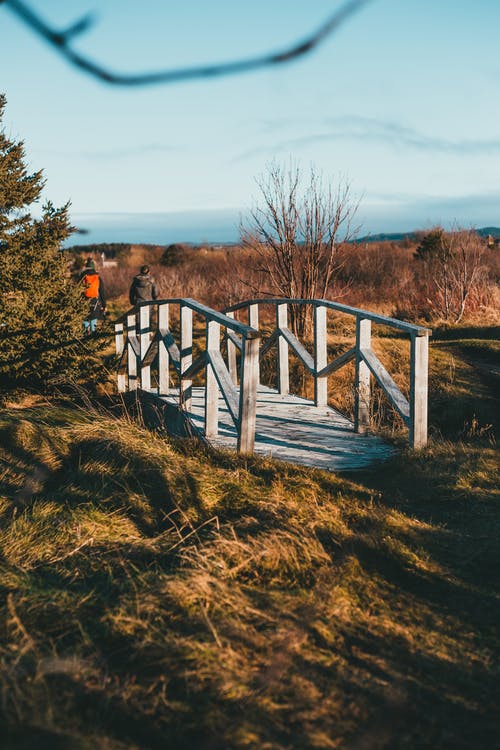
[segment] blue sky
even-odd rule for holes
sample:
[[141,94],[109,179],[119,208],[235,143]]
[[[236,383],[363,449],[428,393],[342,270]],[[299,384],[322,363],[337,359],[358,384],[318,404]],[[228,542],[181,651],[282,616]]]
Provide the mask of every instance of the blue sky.
[[[360,215],[366,231],[396,231],[456,221],[465,225],[500,224],[500,56],[497,51],[500,16],[499,0],[372,0],[311,54],[286,66],[227,78],[142,88],[116,88],[94,81],[72,67],[19,22],[5,5],[0,6],[2,88],[8,100],[5,124],[10,135],[23,138],[32,168],[44,167],[48,195],[57,205],[71,199],[74,222],[94,229],[91,238],[141,241],[162,241],[168,228],[166,241],[188,239],[189,215],[204,238],[228,240],[240,215],[258,195],[255,179],[272,159],[299,161],[307,170],[312,163],[332,179],[348,178],[354,194],[362,197]],[[311,33],[341,4],[332,0],[270,0],[169,3],[156,1],[80,0],[31,0],[31,6],[57,27],[64,28],[89,11],[97,11],[95,25],[74,43],[76,48],[116,71],[130,72],[224,61],[283,48]]]

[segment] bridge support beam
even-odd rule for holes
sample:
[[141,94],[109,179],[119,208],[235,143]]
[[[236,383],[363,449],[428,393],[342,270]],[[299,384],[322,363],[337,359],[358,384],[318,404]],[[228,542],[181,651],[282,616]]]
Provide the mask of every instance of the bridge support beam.
[[371,337],[371,320],[357,317],[356,326],[356,349],[355,372],[355,393],[354,426],[356,432],[364,432],[370,427],[370,397],[371,396],[370,371],[362,356],[362,349],[370,349]]
[[260,340],[256,338],[244,338],[242,349],[241,377],[239,415],[239,424],[237,448],[238,452],[245,454],[251,454],[254,448],[255,438],[256,410],[256,398],[259,375],[259,350]]
[[277,346],[278,350],[278,390],[281,395],[289,395],[289,347],[287,341],[280,333],[280,329],[288,327],[288,308],[287,303],[281,303],[276,305],[276,309],[278,336]]
[[[169,354],[163,341],[161,339],[158,344],[158,395],[168,395],[170,391],[169,363]],[[162,339],[169,329],[169,303],[163,303],[158,305],[158,330]]]
[[192,379],[183,379],[183,373],[189,368],[192,363],[193,348],[192,347],[192,331],[193,327],[192,318],[192,309],[186,305],[181,305],[180,312],[180,325],[181,329],[180,334],[180,402],[182,408],[189,412],[192,407]]
[[151,388],[151,369],[149,365],[143,367],[142,363],[149,346],[151,333],[150,328],[150,307],[146,305],[139,308],[139,333],[140,355],[141,360],[140,381],[141,388],[148,392]]
[[428,385],[428,335],[411,335],[410,381],[410,413],[409,436],[410,446],[415,449],[423,448],[427,443],[427,433]]
[[314,309],[314,398],[315,406],[324,408],[327,404],[327,377],[318,377],[317,373],[327,366],[327,328],[326,307],[317,305]]
[[[218,383],[208,356],[207,360],[206,373],[205,404],[205,435],[207,438],[216,437],[218,433],[218,421],[219,409],[218,405],[219,393]],[[207,320],[206,347],[207,356],[214,352],[220,352],[220,325],[213,321]]]

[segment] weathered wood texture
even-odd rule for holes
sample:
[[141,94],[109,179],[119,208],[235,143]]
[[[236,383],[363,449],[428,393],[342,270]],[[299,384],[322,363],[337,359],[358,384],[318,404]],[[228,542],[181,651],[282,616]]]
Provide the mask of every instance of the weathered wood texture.
[[[268,402],[272,391],[267,390],[268,401],[263,402],[256,396],[259,383],[259,361],[273,351],[276,358],[277,384],[276,396],[286,400],[290,390],[289,357],[297,357],[314,379],[314,408],[326,410],[330,417],[337,413],[327,409],[328,377],[354,359],[354,424],[349,426],[350,440],[355,433],[367,433],[371,420],[371,379],[376,380],[409,429],[409,443],[414,448],[423,448],[427,440],[428,329],[328,300],[256,299],[234,305],[222,314],[191,299],[161,300],[140,305],[125,315],[126,331],[121,320],[115,325],[116,352],[118,357],[118,388],[121,391],[140,389],[162,395],[176,392],[180,407],[192,413],[193,378],[204,370],[204,409],[203,408],[204,432],[209,439],[217,440],[221,428],[221,405],[231,418],[238,451],[251,453],[259,438],[255,436],[255,422],[263,418],[260,409]],[[410,335],[410,397],[409,402],[383,364],[371,349],[372,324],[393,328]],[[356,323],[355,345],[328,363],[328,310],[353,316]],[[288,312],[294,305],[312,305],[314,328],[313,353],[288,328]],[[205,347],[193,363],[193,312],[204,319],[206,328]],[[259,331],[259,305],[270,305],[275,315],[275,329],[262,341]],[[169,327],[169,306],[178,305],[180,318],[180,340],[178,346]],[[305,436],[296,423],[295,414],[290,418],[297,438]],[[289,430],[286,410],[279,419],[283,420],[282,430]],[[236,319],[236,311],[243,310],[248,324]],[[223,332],[227,363],[221,350],[221,333]],[[288,404],[313,405],[302,399]],[[157,306],[156,314],[151,315],[151,306]],[[172,391],[172,380],[179,386]]]
[[[367,468],[394,455],[396,450],[378,436],[355,434],[353,423],[329,407],[315,407],[311,401],[292,395],[282,395],[260,384],[257,393],[254,453],[287,462],[335,471],[352,471]],[[224,400],[219,397],[219,434],[209,440],[214,446],[236,450],[238,438],[237,431]],[[204,421],[204,388],[194,388],[190,416],[195,426],[202,429]],[[246,453],[251,451],[250,444],[244,445],[242,436],[242,447]],[[171,403],[175,403],[175,399],[170,395]]]
[[[356,432],[367,432],[371,423],[371,377],[375,379],[392,405],[398,412],[409,429],[409,443],[414,448],[424,447],[427,440],[427,397],[428,341],[429,329],[375,313],[326,300],[282,299],[263,298],[245,301],[231,306],[225,312],[233,318],[237,311],[246,311],[257,328],[259,320],[259,306],[266,305],[275,309],[276,327],[262,342],[260,360],[276,347],[277,379],[277,389],[284,396],[290,391],[289,372],[289,354],[296,355],[314,379],[314,402],[316,406],[326,405],[328,396],[328,377],[354,359],[355,371],[353,387],[355,396],[354,425]],[[410,382],[410,403],[371,348],[372,323],[410,335],[411,343],[409,368]],[[327,314],[329,310],[354,317],[356,324],[356,334],[354,346],[329,363],[327,344],[328,337]],[[312,306],[314,324],[313,355],[288,327],[288,310],[293,306]]]
[[[118,386],[121,391],[141,389],[143,393],[164,396],[171,392],[171,371],[177,384],[176,395],[179,407],[187,412],[191,410],[193,378],[204,370],[205,391],[204,408],[204,435],[211,438],[217,437],[219,422],[219,399],[221,395],[238,434],[237,449],[245,453],[252,453],[255,429],[256,389],[259,377],[259,345],[260,335],[257,330],[228,316],[189,299],[162,300],[140,304],[136,309],[126,315],[127,324],[126,337],[122,321],[115,324],[115,342],[118,361]],[[204,350],[193,360],[193,312],[205,319],[206,332]],[[178,304],[180,325],[179,347],[169,327],[169,306]],[[228,359],[227,366],[221,351],[221,328],[224,328]],[[249,321],[258,323],[258,308],[249,307]],[[238,367],[237,348],[240,352],[240,392],[238,392]]]

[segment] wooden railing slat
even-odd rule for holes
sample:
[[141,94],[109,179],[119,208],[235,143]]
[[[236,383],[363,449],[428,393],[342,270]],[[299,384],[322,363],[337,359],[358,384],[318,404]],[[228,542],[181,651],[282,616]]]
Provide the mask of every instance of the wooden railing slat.
[[412,448],[421,449],[427,444],[428,373],[428,338],[413,336],[411,341],[410,364],[410,444]]
[[241,352],[242,349],[242,342],[241,337],[234,333],[233,331],[227,330],[226,333],[227,339],[233,343]]
[[283,301],[276,306],[276,325],[278,336],[277,342],[278,356],[278,392],[283,395],[288,395],[289,391],[289,356],[288,343],[285,337],[281,334],[281,330],[287,328],[288,316],[288,305]]
[[285,338],[287,342],[304,364],[311,373],[314,373],[314,359],[308,351],[290,330],[286,327],[280,327],[279,333]]
[[260,348],[259,355],[260,359],[262,359],[272,347],[274,345],[275,345],[279,335],[278,329],[275,329],[271,335],[266,339]]
[[327,365],[323,369],[318,372],[318,377],[324,377],[340,369],[350,362],[355,358],[356,354],[356,347],[352,347]]
[[239,413],[238,394],[237,390],[233,384],[231,379],[230,374],[225,365],[222,355],[219,351],[213,350],[208,352],[208,358],[213,370],[223,397],[227,405],[228,409],[235,424],[238,425],[239,421]]
[[242,454],[251,454],[254,448],[255,438],[257,391],[259,376],[259,339],[245,339],[242,354],[241,381],[239,399],[239,423],[237,449]]
[[162,336],[162,342],[169,354],[173,364],[178,373],[180,373],[180,366],[181,356],[180,351],[171,332],[168,329]]
[[363,432],[369,428],[370,424],[370,403],[371,393],[370,372],[367,364],[362,357],[362,349],[370,349],[371,335],[371,320],[359,318],[356,319],[356,347],[355,370],[355,393],[354,416],[355,432]]
[[145,367],[150,366],[153,362],[158,352],[159,348],[159,341],[156,335],[151,342],[146,352],[142,358],[142,366]]
[[255,298],[257,299],[246,300],[230,306],[225,309],[226,314],[232,312],[245,308],[252,304],[264,304],[279,305],[285,303],[289,305],[294,305],[307,304],[315,306],[319,305],[340,312],[370,320],[373,322],[402,330],[408,333],[412,333],[418,336],[428,336],[432,334],[431,329],[375,313],[359,308],[353,307],[332,301],[320,299],[287,298]]
[[367,349],[361,348],[361,355],[373,375],[393,405],[406,422],[409,420],[410,413],[409,404],[386,369],[371,349]]
[[198,372],[202,370],[206,363],[207,359],[206,351],[201,353],[183,373],[183,377],[187,379],[192,379]]

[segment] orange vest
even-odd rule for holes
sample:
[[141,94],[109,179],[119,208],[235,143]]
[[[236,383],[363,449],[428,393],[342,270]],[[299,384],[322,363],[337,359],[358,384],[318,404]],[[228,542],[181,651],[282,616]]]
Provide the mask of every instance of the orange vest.
[[96,272],[92,272],[86,274],[83,278],[84,293],[85,297],[90,298],[97,298],[99,295],[99,277]]

